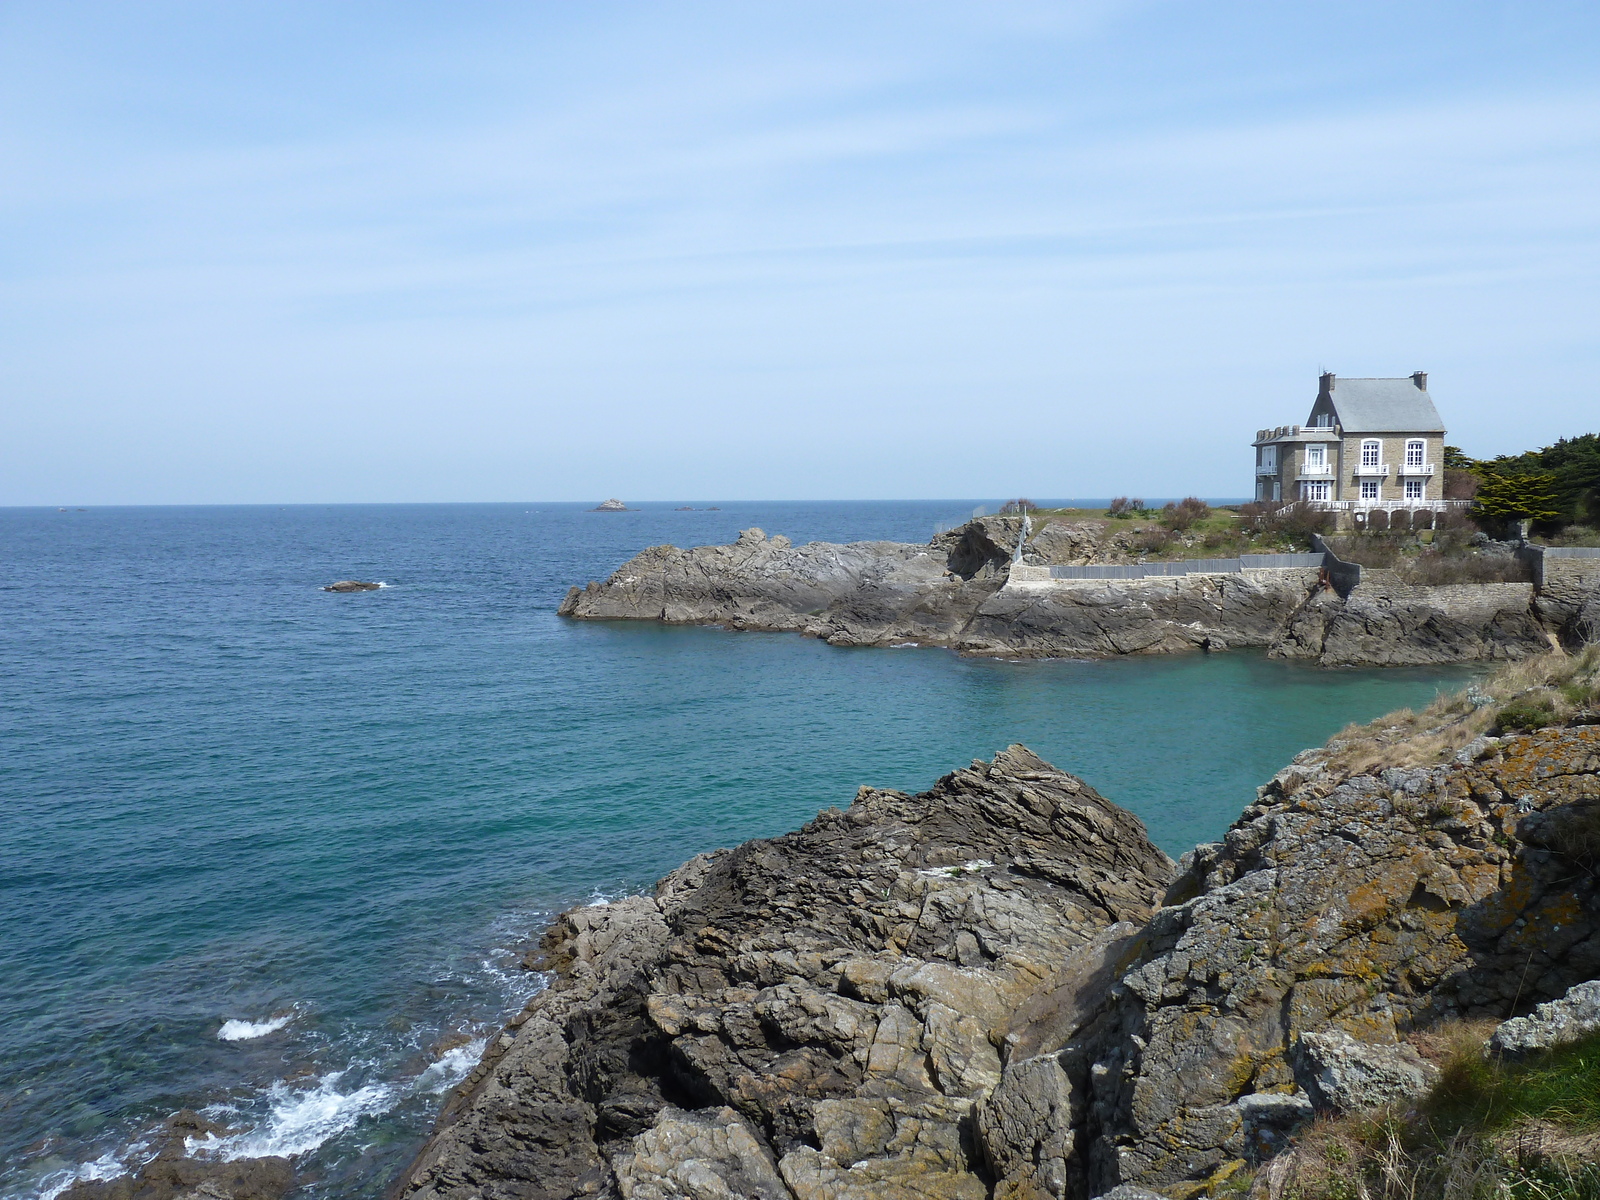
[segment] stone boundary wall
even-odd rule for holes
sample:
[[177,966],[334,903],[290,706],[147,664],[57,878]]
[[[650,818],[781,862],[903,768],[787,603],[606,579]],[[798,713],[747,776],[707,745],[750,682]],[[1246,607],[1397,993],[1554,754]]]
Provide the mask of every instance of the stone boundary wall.
[[1080,566],[1031,566],[1027,564],[1013,564],[1010,578],[1017,582],[1042,582],[1048,580],[1123,580],[1203,574],[1238,573],[1243,570],[1270,569],[1300,569],[1324,566],[1324,553],[1303,554],[1265,554],[1243,555],[1233,558],[1182,560],[1127,564],[1100,564]]
[[1600,559],[1600,547],[1548,547],[1524,542],[1516,551],[1516,556],[1529,565],[1535,587],[1543,591],[1546,581],[1546,565],[1549,560],[1580,560],[1579,562],[1552,564],[1569,571],[1575,569],[1581,572],[1589,568],[1591,564],[1580,561]]

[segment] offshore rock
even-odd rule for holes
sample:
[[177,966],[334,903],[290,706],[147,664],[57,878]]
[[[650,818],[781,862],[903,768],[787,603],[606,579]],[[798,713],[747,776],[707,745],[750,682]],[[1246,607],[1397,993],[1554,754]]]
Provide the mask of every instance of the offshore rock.
[[376,582],[351,580],[342,580],[330,585],[324,586],[321,590],[340,593],[360,592],[380,589],[382,585]]
[[[399,1195],[424,1200],[477,1196],[508,1199],[780,1197],[789,1200],[987,1200],[995,1171],[1056,1180],[1076,1141],[1074,1083],[1049,1074],[1058,1052],[1039,1041],[1062,1037],[1102,1004],[1135,928],[1154,910],[1175,869],[1132,816],[1017,745],[950,775],[920,796],[863,788],[847,811],[827,810],[798,832],[698,857],[663,880],[655,894],[567,912],[544,943],[553,982],[516,1018],[445,1107],[437,1133],[399,1185]],[[998,1087],[1008,1098],[974,1111]]]
[[599,512],[623,512],[630,511],[625,503],[615,498],[610,498],[588,511]]

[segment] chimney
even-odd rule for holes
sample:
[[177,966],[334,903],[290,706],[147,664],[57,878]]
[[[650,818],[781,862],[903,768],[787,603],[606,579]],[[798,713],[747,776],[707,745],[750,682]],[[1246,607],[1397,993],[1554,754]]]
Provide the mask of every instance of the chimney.
[[1335,375],[1331,372],[1323,372],[1319,379],[1320,389],[1325,394],[1331,393],[1334,389],[1335,385]]
[[1427,372],[1413,372],[1411,378],[1415,386],[1420,390],[1427,391]]

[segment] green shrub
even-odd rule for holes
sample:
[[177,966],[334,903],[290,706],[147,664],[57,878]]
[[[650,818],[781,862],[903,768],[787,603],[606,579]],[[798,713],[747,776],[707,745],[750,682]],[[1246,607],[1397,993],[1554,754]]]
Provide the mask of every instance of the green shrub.
[[1555,712],[1549,699],[1528,697],[1516,699],[1501,707],[1496,714],[1496,725],[1499,731],[1517,729],[1533,731],[1543,728],[1555,722]]

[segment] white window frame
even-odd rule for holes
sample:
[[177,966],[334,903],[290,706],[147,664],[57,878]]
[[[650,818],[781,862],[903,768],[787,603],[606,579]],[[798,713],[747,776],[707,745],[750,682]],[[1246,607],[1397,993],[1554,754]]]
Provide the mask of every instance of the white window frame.
[[1304,499],[1310,501],[1326,501],[1330,499],[1330,484],[1326,481],[1305,481],[1302,485],[1304,489]]
[[1404,498],[1408,501],[1420,501],[1425,499],[1425,480],[1420,479],[1405,479],[1404,484]]
[[1326,446],[1319,444],[1307,445],[1306,452],[1306,466],[1322,467],[1326,465]]
[[1278,448],[1275,444],[1261,447],[1260,467],[1264,470],[1275,471],[1278,465],[1277,454]]
[[1373,479],[1362,479],[1360,483],[1360,499],[1364,501],[1375,501],[1381,498],[1380,481]]
[[1361,446],[1361,467],[1377,467],[1381,464],[1382,444],[1380,440],[1364,440]]
[[1416,439],[1407,441],[1405,449],[1405,463],[1408,468],[1420,468],[1425,465],[1426,444],[1424,440]]

